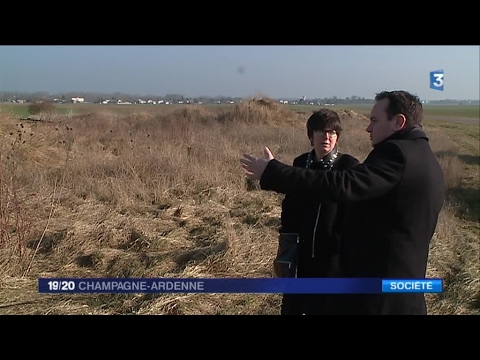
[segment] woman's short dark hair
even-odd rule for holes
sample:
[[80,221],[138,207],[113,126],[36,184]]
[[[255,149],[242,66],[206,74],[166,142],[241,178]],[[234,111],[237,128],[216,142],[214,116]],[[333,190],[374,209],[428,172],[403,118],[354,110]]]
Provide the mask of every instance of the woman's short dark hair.
[[337,137],[339,137],[343,129],[341,125],[341,121],[339,115],[334,111],[330,109],[324,108],[314,112],[307,121],[307,136],[312,139],[314,131],[319,130],[331,129],[337,131]]

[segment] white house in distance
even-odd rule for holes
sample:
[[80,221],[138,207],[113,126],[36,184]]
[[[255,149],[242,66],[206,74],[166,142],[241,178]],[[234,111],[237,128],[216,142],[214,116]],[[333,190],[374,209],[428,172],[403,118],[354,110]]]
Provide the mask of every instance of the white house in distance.
[[83,103],[85,102],[84,98],[76,97],[72,97],[71,99],[73,103]]

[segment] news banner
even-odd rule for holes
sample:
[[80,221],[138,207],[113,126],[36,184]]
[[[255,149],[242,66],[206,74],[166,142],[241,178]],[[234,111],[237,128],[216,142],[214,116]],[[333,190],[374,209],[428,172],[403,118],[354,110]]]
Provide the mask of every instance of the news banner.
[[261,293],[265,294],[270,293],[284,294],[288,293],[317,294],[368,294],[391,293],[443,293],[443,279],[387,279],[345,278],[199,278],[40,278],[38,285],[40,293]]

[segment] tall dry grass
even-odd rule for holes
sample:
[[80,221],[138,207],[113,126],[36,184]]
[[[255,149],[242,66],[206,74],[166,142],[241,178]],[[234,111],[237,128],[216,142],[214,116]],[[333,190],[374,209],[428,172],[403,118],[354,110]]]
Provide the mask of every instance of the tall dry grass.
[[[49,118],[49,122],[19,122],[9,114],[0,114],[0,128],[2,132],[1,214],[2,248],[0,276],[40,276],[139,277],[271,277],[271,264],[276,251],[276,230],[279,224],[281,195],[264,192],[246,182],[238,160],[244,152],[262,155],[263,146],[269,145],[279,160],[289,163],[301,153],[311,149],[304,124],[310,114],[293,112],[269,99],[253,99],[230,108],[216,110],[203,107],[168,108],[162,111],[129,113],[88,113]],[[126,313],[278,314],[279,296],[237,294],[197,295],[127,296],[80,296],[75,299],[87,304],[90,312]],[[446,205],[432,247],[429,274],[442,277],[451,273],[458,249],[462,245],[461,232],[451,232],[459,223],[454,214],[453,205]],[[349,110],[339,112],[345,129],[339,141],[340,150],[363,160],[371,149],[365,131],[368,119]],[[431,131],[432,143],[445,171],[448,185],[456,188],[461,182],[456,146],[440,132]],[[435,313],[454,313],[451,300],[433,298],[429,305]],[[49,313],[70,313],[72,309],[56,307]],[[22,256],[11,251],[15,244],[23,249]],[[466,297],[452,297],[465,304]],[[44,313],[42,309],[24,311]],[[20,132],[23,140],[15,143]],[[23,219],[21,233],[18,219]],[[11,167],[13,157],[17,166]]]

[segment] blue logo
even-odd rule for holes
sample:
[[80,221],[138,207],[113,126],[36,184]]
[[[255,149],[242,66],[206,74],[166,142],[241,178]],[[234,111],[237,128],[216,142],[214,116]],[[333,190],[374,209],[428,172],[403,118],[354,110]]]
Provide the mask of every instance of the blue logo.
[[444,71],[442,68],[441,70],[437,70],[430,72],[430,88],[435,90],[444,91]]
[[400,279],[398,280],[382,280],[382,292],[387,293],[439,293],[443,292],[443,279]]

